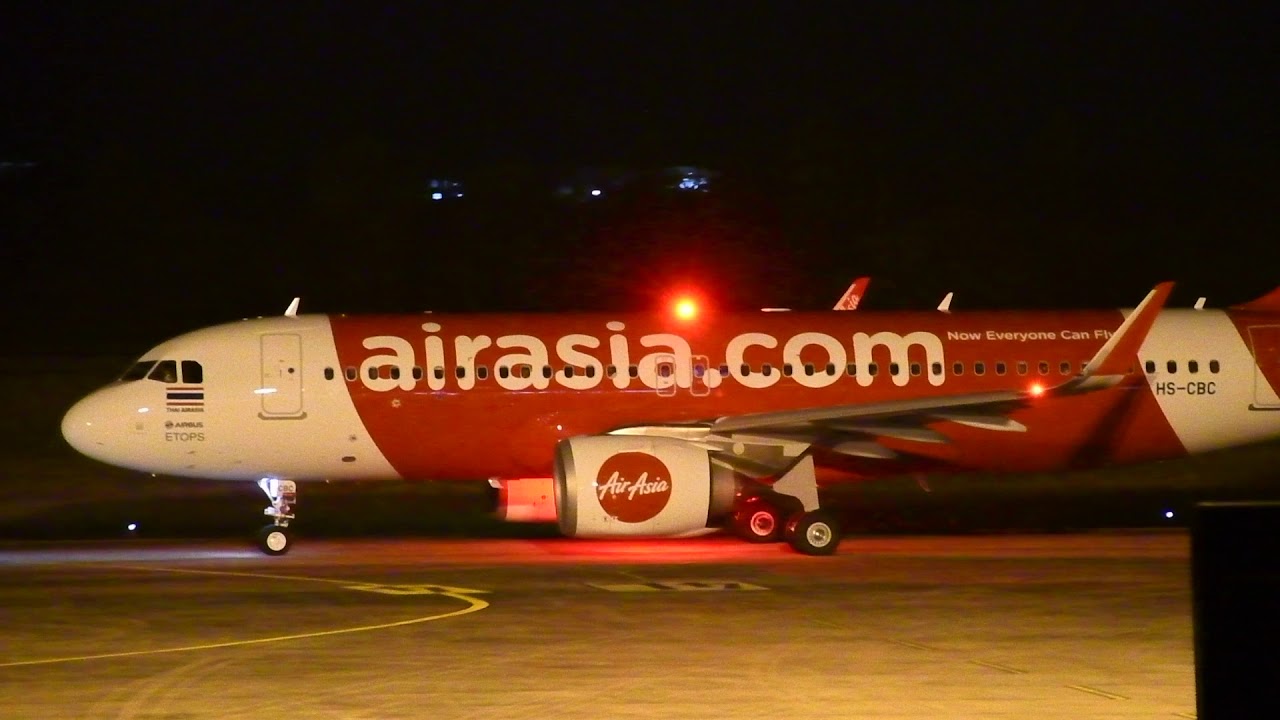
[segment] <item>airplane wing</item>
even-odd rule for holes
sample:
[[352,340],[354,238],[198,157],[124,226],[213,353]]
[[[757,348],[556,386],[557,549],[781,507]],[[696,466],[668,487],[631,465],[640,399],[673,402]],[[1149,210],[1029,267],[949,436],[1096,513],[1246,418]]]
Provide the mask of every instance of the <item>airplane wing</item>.
[[850,286],[834,306],[833,310],[855,310],[859,304],[862,297],[865,293],[870,281],[869,277],[864,276],[855,279]]
[[881,437],[929,443],[949,443],[948,437],[928,425],[942,420],[994,432],[1025,432],[1027,428],[1010,416],[1013,412],[1049,398],[1092,392],[1117,386],[1136,371],[1136,354],[1170,293],[1173,283],[1165,282],[1152,289],[1078,375],[1056,386],[912,399],[811,408],[730,416],[680,426],[666,425],[639,426],[615,429],[611,434],[668,436],[681,439],[710,450],[712,459],[745,474],[763,478],[783,469],[812,447],[823,447],[844,455],[876,459],[894,459],[899,453],[875,441]]

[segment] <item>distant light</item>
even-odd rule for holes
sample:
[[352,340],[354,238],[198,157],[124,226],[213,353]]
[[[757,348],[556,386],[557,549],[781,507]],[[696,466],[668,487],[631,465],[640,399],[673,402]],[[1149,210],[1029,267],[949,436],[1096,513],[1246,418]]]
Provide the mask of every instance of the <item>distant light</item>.
[[433,192],[431,197],[433,201],[438,201],[443,199],[443,193],[439,192]]
[[1043,395],[1045,391],[1044,386],[1040,383],[1033,383],[1029,389],[1029,391],[1032,396],[1039,397]]
[[593,197],[597,197],[601,195],[602,194],[601,190],[598,189],[594,189],[590,191],[590,193]]
[[678,301],[675,307],[675,314],[681,319],[687,320],[691,319],[697,315],[697,305],[693,300],[685,298]]
[[138,526],[136,523],[129,523],[127,526],[127,530],[131,532],[137,530]]
[[1164,514],[1165,518],[1168,519],[1172,519],[1174,516],[1174,512],[1170,510],[1166,510]]
[[149,408],[147,407],[140,407],[137,412],[140,413],[145,413],[149,412]]
[[457,198],[461,198],[465,195],[461,192],[459,192],[455,194]]

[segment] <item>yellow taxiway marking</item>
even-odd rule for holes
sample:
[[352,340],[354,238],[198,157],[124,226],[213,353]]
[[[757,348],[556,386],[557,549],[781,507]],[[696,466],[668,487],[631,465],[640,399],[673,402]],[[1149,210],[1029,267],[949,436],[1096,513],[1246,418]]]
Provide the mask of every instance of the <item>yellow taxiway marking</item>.
[[985,667],[1011,674],[1027,674],[1028,671],[999,663],[982,660],[970,660],[969,662],[976,665]]
[[[449,612],[392,622],[303,633],[147,650],[128,651],[20,661],[0,662],[0,668],[53,664],[103,659],[143,656],[265,644],[380,630],[418,624],[470,614],[489,607],[489,603],[473,596],[487,591],[436,585],[407,585],[401,587],[414,588],[413,594],[431,594],[454,598],[467,603],[467,607]],[[348,580],[244,572],[201,570],[157,567],[117,566],[121,569],[189,574],[240,577],[335,584],[348,589],[367,590],[372,587],[389,588],[398,586],[375,585]]]
[[1116,700],[1126,700],[1130,698],[1125,696],[1112,693],[1095,688],[1081,685],[1067,685],[1065,687],[1109,699]]

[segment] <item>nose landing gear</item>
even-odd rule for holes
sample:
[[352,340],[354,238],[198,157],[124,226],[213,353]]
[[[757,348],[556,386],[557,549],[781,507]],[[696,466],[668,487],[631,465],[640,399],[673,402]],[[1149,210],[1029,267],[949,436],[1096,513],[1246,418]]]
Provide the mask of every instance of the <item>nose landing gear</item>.
[[265,554],[274,556],[283,555],[289,550],[293,542],[293,533],[288,530],[289,522],[294,519],[293,506],[297,502],[296,483],[290,480],[282,480],[274,478],[262,478],[257,484],[271,502],[271,506],[264,509],[264,514],[273,518],[273,522],[259,530],[257,537],[258,546]]

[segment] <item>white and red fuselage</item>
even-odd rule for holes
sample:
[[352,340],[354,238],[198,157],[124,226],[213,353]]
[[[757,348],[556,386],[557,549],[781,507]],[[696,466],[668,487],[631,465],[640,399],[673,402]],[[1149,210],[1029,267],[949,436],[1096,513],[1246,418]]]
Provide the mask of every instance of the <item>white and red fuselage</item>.
[[[302,315],[252,319],[202,329],[168,340],[145,354],[134,374],[94,392],[66,413],[63,435],[80,452],[107,463],[153,473],[230,480],[281,478],[297,480],[454,479],[551,477],[559,441],[635,427],[684,428],[728,418],[829,407],[920,405],[994,391],[1036,392],[1076,377],[1124,321],[1127,310],[1044,312],[859,312],[707,314],[685,320],[664,314]],[[878,428],[854,427],[886,452],[842,451],[809,438],[821,482],[919,470],[1040,471],[1171,458],[1280,436],[1280,310],[1270,298],[1232,310],[1161,309],[1129,362],[1125,383],[1094,392],[1047,397],[1009,410],[1010,431],[940,413],[922,429],[939,442],[892,430],[893,412],[877,418]],[[771,441],[787,443],[786,434],[774,428]]]

